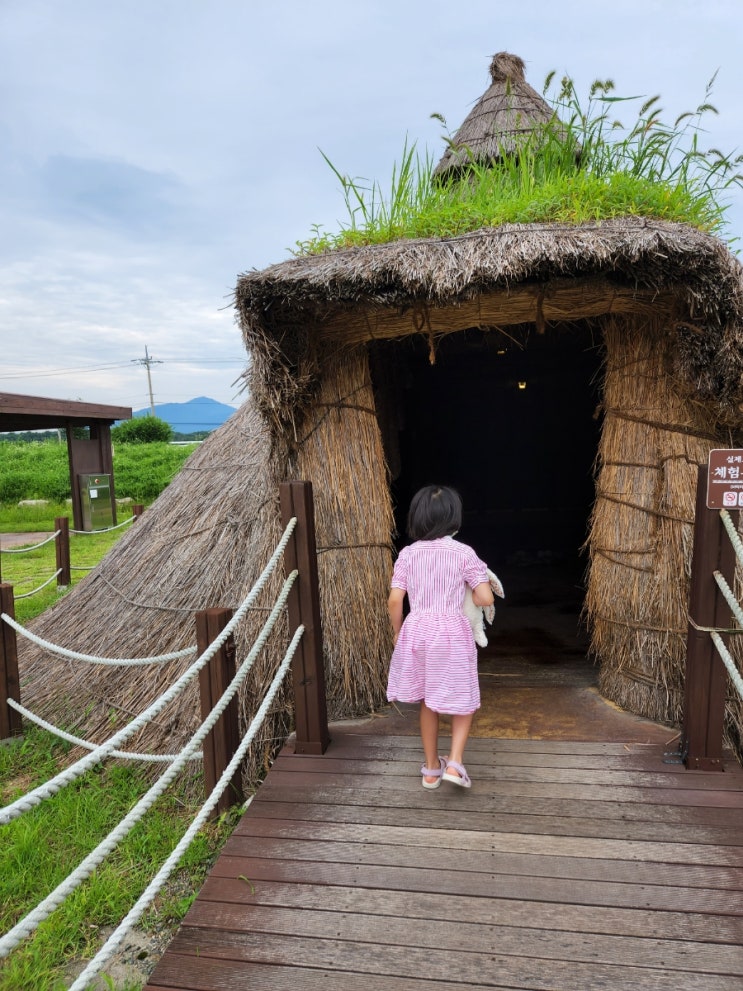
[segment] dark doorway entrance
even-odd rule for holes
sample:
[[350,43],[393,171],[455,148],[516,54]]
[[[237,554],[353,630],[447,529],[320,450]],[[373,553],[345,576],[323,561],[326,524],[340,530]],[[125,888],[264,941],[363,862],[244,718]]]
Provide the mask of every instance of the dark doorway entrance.
[[600,428],[598,409],[603,351],[600,332],[586,322],[549,327],[542,335],[531,325],[508,328],[508,332],[471,330],[446,336],[437,342],[434,365],[430,361],[430,345],[423,336],[373,345],[372,369],[384,439],[392,474],[392,493],[400,546],[406,542],[405,519],[410,498],[419,487],[432,481],[455,486],[463,496],[465,514],[460,539],[470,544],[503,580],[507,599],[489,636],[490,646],[481,652],[481,663],[498,654],[528,658],[544,668],[557,652],[565,652],[585,667],[585,643],[579,625],[587,560],[582,551],[594,496],[593,470]]

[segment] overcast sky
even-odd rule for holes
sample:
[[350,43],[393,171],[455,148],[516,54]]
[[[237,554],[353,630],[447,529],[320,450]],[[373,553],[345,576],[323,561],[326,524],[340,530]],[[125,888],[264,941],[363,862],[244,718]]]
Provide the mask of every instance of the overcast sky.
[[[488,64],[496,51],[511,51],[526,60],[528,81],[539,91],[549,70],[573,76],[582,97],[594,79],[611,77],[620,95],[660,95],[669,120],[701,103],[711,76],[719,70],[712,97],[720,116],[709,119],[702,145],[743,151],[743,7],[738,0],[628,0],[609,5],[590,0],[527,0],[519,5],[477,0],[459,4],[446,0],[288,0],[120,0],[0,0],[0,332],[2,336],[0,391],[148,407],[147,372],[140,362],[149,349],[155,402],[181,402],[202,395],[237,406],[240,400],[235,382],[245,365],[245,353],[230,301],[238,274],[284,260],[315,224],[334,230],[346,212],[337,181],[321,157],[320,148],[344,174],[377,179],[386,187],[406,137],[439,157],[443,149],[441,126],[429,116],[440,112],[454,131],[489,84]],[[731,236],[743,236],[743,197],[737,193],[730,211]]]

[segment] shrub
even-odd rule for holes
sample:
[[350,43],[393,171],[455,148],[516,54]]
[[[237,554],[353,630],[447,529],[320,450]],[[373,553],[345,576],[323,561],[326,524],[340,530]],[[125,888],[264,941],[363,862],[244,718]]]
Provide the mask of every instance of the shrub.
[[[27,489],[27,479],[23,472],[15,470],[0,473],[0,502],[16,502],[26,497]],[[31,497],[36,497],[34,493]]]
[[112,428],[111,433],[112,438],[115,442],[140,444],[171,441],[173,434],[173,430],[167,422],[157,417],[149,415],[148,416],[138,417],[123,422]]
[[117,497],[129,496],[138,502],[149,503],[162,492],[177,473],[193,448],[189,446],[174,446],[163,442],[144,444],[138,443],[117,445],[114,456],[114,470]]

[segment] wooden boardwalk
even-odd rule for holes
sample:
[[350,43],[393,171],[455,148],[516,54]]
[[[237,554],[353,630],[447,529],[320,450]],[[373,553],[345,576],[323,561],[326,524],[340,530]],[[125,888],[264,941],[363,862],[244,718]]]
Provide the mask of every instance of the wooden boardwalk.
[[275,991],[354,991],[357,987],[391,991],[477,991],[481,989],[731,991],[743,988],[743,769],[731,759],[724,773],[688,771],[678,764],[664,764],[662,745],[471,739],[466,760],[475,785],[470,792],[446,784],[431,793],[420,788],[418,739],[337,732],[325,757],[302,757],[283,751],[228,843],[176,936],[153,973],[145,991],[260,989]]

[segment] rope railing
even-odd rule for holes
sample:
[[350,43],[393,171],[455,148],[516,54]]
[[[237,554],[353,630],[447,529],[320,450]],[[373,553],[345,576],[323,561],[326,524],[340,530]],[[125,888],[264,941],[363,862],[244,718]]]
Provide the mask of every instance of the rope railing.
[[721,638],[720,634],[716,631],[711,631],[710,634],[720,657],[726,668],[739,697],[743,700],[743,678],[735,663],[735,662]]
[[43,649],[68,659],[94,664],[122,667],[151,665],[164,663],[186,657],[196,653],[196,647],[193,646],[164,654],[141,658],[108,658],[96,655],[90,655],[59,646],[36,635],[5,613],[0,613],[0,620],[4,621],[22,636]]
[[[68,990],[83,991],[121,946],[127,934],[153,902],[207,819],[243,801],[240,769],[259,730],[265,723],[289,669],[293,665],[295,708],[295,753],[325,753],[328,741],[311,484],[300,481],[281,484],[281,515],[286,530],[255,584],[233,615],[229,609],[213,608],[196,613],[196,646],[172,655],[200,654],[174,683],[140,714],[98,746],[52,725],[20,704],[15,657],[15,633],[28,634],[14,619],[12,586],[1,585],[0,635],[3,621],[9,625],[4,638],[11,638],[6,659],[5,703],[12,720],[3,722],[3,735],[20,732],[20,716],[90,753],[47,782],[0,810],[0,824],[7,823],[54,794],[108,757],[156,761],[169,764],[147,791],[111,831],[62,882],[0,939],[0,957],[6,957],[64,902],[118,846],[182,772],[202,744],[207,797],[183,835],[157,871],[144,892]],[[118,747],[154,718],[200,673],[201,713],[209,712],[178,754],[138,754]],[[283,612],[288,612],[289,629],[295,631],[260,705],[244,734],[239,733],[237,696]],[[285,579],[269,614],[241,665],[235,671],[233,633],[266,585],[283,555]],[[116,663],[122,660],[142,664],[154,659],[97,658],[41,641],[41,645],[75,659]]]
[[48,579],[36,588],[31,591],[13,596],[18,600],[28,598],[36,594],[45,588],[61,574],[61,569],[57,569]]
[[95,749],[48,781],[0,810],[0,824],[5,824],[55,794],[108,756],[124,742],[151,721],[179,695],[206,665],[227,640],[267,583],[284,551],[296,526],[297,518],[292,516],[271,558],[251,590],[232,618],[210,645],[174,683],[133,720]]
[[[211,711],[170,766],[99,845],[41,902],[0,939],[0,957],[5,957],[37,928],[39,924],[51,915],[64,901],[122,841],[169,786],[213,728],[244,681],[273,629],[278,618],[284,608],[291,589],[298,575],[295,569],[287,578],[271,612],[249,652],[232,681]],[[12,808],[8,806],[2,813]],[[0,821],[9,821],[3,817]]]
[[113,531],[121,528],[133,522],[137,517],[133,515],[134,516],[129,517],[120,523],[107,528],[96,530],[79,530],[70,528],[69,533],[79,535],[96,535]]
[[54,540],[60,535],[61,531],[57,530],[56,532],[41,542],[31,546],[26,546],[19,548],[4,548],[0,547],[0,553],[5,554],[21,554],[30,552],[38,549],[44,546]]
[[179,842],[165,861],[153,879],[132,908],[98,952],[70,987],[69,991],[83,991],[118,949],[131,929],[139,920],[145,911],[153,902],[174,869],[208,819],[244,759],[257,732],[264,722],[280,686],[285,678],[305,628],[300,625],[297,629],[263,701],[236,751],[207,800],[197,814]]
[[[56,564],[57,570],[54,577],[59,578],[59,590],[66,588],[72,583],[72,572],[90,572],[94,566],[72,566],[70,562],[70,534],[86,535],[107,533],[128,525],[139,517],[142,506],[134,506],[135,514],[118,524],[102,530],[78,530],[70,529],[68,517],[56,517],[54,522],[55,532],[45,539],[28,547],[8,548],[0,548],[0,552],[21,554],[37,550],[54,541],[56,545]],[[30,597],[49,585],[53,578],[30,593],[14,596],[18,599]],[[25,577],[18,582],[27,582],[32,579]]]
[[[93,750],[98,745],[76,736],[48,722],[13,699],[8,699],[7,704],[24,718],[61,739],[88,750]],[[115,750],[109,756],[126,760],[154,763],[168,763],[176,759],[177,754],[154,754]],[[202,752],[193,755],[192,760],[199,760],[203,758]]]
[[728,629],[723,632],[730,633],[743,632],[743,609],[736,598],[724,576],[718,571],[714,571],[713,576],[715,581],[723,595],[735,618],[741,625],[741,629],[737,631],[733,629]]
[[[720,571],[716,570],[713,574],[715,581],[738,624],[742,628],[723,631],[712,629],[709,632],[718,654],[723,662],[739,698],[743,699],[743,678],[732,656],[721,638],[721,632],[738,634],[743,632],[743,608],[732,591],[727,581]],[[733,547],[738,564],[743,566],[743,542],[729,513],[724,509],[720,509],[720,515],[721,521]]]
[[739,563],[743,564],[743,542],[728,511],[723,508],[720,512],[720,517],[734,549]]
[[[697,473],[693,537],[689,583],[688,626],[684,669],[682,718],[678,754],[686,769],[694,771],[723,771],[726,759],[726,730],[736,718],[730,707],[730,678],[737,692],[741,674],[732,658],[739,650],[728,651],[729,637],[739,637],[743,630],[743,611],[736,595],[736,573],[743,565],[743,542],[738,532],[740,512],[723,508],[728,501],[738,505],[737,481],[730,486],[735,495],[734,500],[729,497],[727,468],[719,470],[721,466],[740,462],[743,450],[710,450],[709,464],[699,464]],[[732,640],[737,649],[743,645]]]

